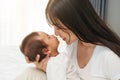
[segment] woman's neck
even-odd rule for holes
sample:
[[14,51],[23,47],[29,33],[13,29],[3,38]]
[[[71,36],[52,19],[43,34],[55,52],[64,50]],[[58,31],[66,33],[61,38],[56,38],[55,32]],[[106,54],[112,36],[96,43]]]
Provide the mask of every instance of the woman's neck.
[[78,64],[80,68],[84,68],[88,63],[90,60],[93,53],[94,49],[96,45],[88,43],[80,42],[78,42],[77,56],[77,58]]

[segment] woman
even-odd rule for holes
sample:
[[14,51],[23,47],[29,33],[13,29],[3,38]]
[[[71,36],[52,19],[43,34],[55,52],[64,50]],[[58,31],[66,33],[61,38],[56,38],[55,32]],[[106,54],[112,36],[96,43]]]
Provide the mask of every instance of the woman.
[[[73,66],[73,68],[77,70],[76,72],[81,80],[120,80],[120,38],[106,25],[104,21],[102,21],[100,17],[97,15],[92,6],[89,0],[49,0],[46,10],[46,16],[49,24],[54,27],[55,33],[55,34],[59,36],[68,44],[68,48],[66,50],[70,51],[69,52],[68,56],[70,61],[70,65],[68,66]],[[49,68],[48,66],[46,70],[46,63],[47,59],[42,61],[40,64],[38,61],[40,57],[41,56],[37,56],[36,61],[35,63],[38,69],[41,69],[47,72],[47,71]],[[75,80],[77,79],[72,79]]]
[[[81,79],[82,80],[120,80],[120,38],[106,25],[96,13],[93,8],[89,0],[50,0],[47,6],[46,12],[46,16],[49,24],[53,26],[55,31],[55,34],[59,36],[69,45],[73,45],[72,49],[73,47],[74,49],[67,55],[73,56],[73,58],[70,58],[70,60],[72,64],[77,70],[78,75]],[[38,63],[36,62],[38,68],[43,69],[43,67],[38,67],[42,64],[43,66],[44,60],[43,63]],[[45,71],[45,66],[44,69]]]

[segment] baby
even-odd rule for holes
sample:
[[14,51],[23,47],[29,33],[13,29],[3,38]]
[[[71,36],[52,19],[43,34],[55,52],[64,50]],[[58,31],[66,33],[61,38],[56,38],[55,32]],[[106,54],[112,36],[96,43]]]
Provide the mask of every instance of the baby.
[[45,32],[32,32],[32,33],[25,37],[23,41],[22,40],[22,45],[21,43],[20,49],[23,54],[28,57],[30,61],[35,61],[36,56],[39,54],[40,56],[40,60],[38,61],[40,61],[46,57],[47,56],[56,56],[58,53],[57,48],[59,44],[59,42],[57,38],[55,36],[46,34]]
[[[59,42],[57,38],[55,36],[46,34],[45,32],[32,32],[32,33],[25,37],[20,47],[20,49],[24,55],[28,57],[30,61],[35,61],[35,59],[38,54],[40,55],[40,59],[39,61],[43,60],[46,56],[49,56],[50,58],[47,64],[46,73],[46,74],[49,73],[49,75],[47,75],[47,80],[70,80],[69,77],[74,77],[70,79],[72,79],[72,80],[77,77],[78,77],[76,73],[75,75],[74,73],[76,70],[70,66],[67,65],[69,65],[68,62],[69,64],[68,57],[66,55],[67,52],[61,53],[59,55],[58,48],[57,50],[59,43]],[[66,76],[66,74],[70,75],[71,76]],[[76,80],[80,80],[79,78]]]

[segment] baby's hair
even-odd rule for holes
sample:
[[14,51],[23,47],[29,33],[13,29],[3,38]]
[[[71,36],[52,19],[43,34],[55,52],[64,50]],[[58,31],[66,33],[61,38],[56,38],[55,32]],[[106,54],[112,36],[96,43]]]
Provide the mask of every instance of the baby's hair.
[[20,47],[21,52],[26,56],[28,57],[30,61],[35,61],[36,56],[39,54],[40,55],[40,59],[39,62],[46,57],[46,54],[44,54],[43,49],[46,48],[47,48],[47,46],[44,42],[40,40],[36,40],[35,37],[39,37],[41,35],[37,33],[39,32],[32,32],[32,33],[25,37],[23,41],[22,42],[22,43]]

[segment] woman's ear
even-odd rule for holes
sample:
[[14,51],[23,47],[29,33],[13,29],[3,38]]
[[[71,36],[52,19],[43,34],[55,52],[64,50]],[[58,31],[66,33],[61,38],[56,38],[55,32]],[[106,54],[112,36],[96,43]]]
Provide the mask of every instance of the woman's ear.
[[49,49],[45,48],[42,49],[42,50],[45,55],[46,53],[48,57],[51,53],[51,51]]

